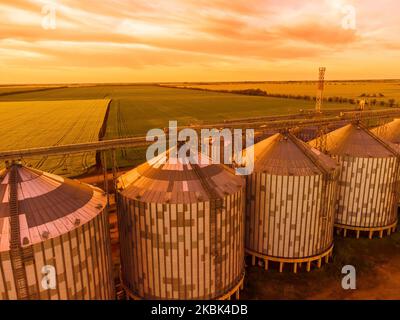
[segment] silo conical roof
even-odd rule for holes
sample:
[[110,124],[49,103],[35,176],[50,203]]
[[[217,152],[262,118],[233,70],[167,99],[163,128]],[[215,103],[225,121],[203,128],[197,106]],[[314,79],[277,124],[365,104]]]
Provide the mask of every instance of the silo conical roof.
[[[385,143],[362,126],[355,124],[349,124],[326,135],[326,150],[328,154],[343,156],[350,156],[364,158],[382,158],[395,156],[396,154],[395,150],[389,144]],[[310,145],[314,147],[317,145],[317,139],[309,142]]]
[[[17,211],[19,215],[20,236],[22,245],[30,245],[59,236],[72,230],[92,219],[105,209],[106,197],[101,190],[73,180],[18,165],[12,165],[16,171],[16,179],[18,200]],[[10,178],[12,167],[0,171],[0,252],[10,249],[10,206],[9,202],[10,192]]]
[[337,165],[334,160],[315,149],[310,147],[303,142],[296,138],[291,134],[284,134],[278,133],[250,147],[254,149],[254,171],[259,172],[264,172],[276,175],[312,175],[334,171]]
[[400,119],[395,119],[395,120],[389,123],[377,128],[375,128],[371,130],[373,133],[386,140],[396,144],[400,144]]
[[[241,177],[235,175],[231,169],[219,164],[212,164],[210,159],[199,153],[193,152],[191,157],[198,159],[198,164],[183,164],[181,160],[171,155],[172,149],[130,171],[120,177],[118,181],[118,186],[123,196],[144,202],[153,203],[192,203],[200,201],[207,201],[211,199],[210,188],[212,189],[212,193],[222,198],[226,194],[231,194],[236,192],[243,187],[244,183]],[[168,161],[163,161],[165,156]]]

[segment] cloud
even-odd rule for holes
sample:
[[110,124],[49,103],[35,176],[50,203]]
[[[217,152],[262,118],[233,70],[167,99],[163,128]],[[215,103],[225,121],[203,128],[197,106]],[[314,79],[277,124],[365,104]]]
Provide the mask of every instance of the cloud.
[[[33,68],[57,66],[79,69],[85,67],[98,74],[102,68],[144,68],[158,66],[186,68],[195,65],[211,68],[210,73],[221,74],[223,69],[217,69],[222,65],[231,67],[233,71],[248,68],[247,74],[259,74],[259,69],[268,64],[269,68],[277,67],[272,74],[277,74],[280,64],[289,65],[295,70],[304,70],[304,65],[348,57],[350,53],[355,58],[373,47],[379,47],[381,51],[376,53],[375,61],[381,56],[383,65],[388,52],[398,52],[399,24],[393,14],[399,10],[399,3],[393,0],[383,0],[378,4],[373,0],[328,0],[324,1],[314,0],[303,2],[292,0],[212,0],[155,0],[150,2],[141,0],[120,0],[88,1],[68,0],[56,1],[57,30],[44,30],[41,26],[41,6],[50,1],[30,0],[4,0],[0,5],[0,64],[9,68],[8,72],[26,66],[27,62],[35,61]],[[357,15],[357,30],[346,30],[341,27],[342,6],[354,5]]]
[[294,40],[299,40],[311,43],[332,46],[339,46],[354,43],[361,39],[357,34],[357,31],[352,29],[343,29],[342,27],[333,25],[327,25],[317,22],[305,22],[293,25],[287,26],[283,26],[279,29],[278,33],[284,38]]

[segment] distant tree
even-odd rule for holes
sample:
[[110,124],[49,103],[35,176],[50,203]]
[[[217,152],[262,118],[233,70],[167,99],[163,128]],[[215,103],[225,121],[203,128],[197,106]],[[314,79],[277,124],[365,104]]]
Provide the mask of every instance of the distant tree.
[[236,94],[248,95],[255,96],[266,96],[268,95],[267,92],[264,91],[260,89],[247,89],[243,90],[234,90],[228,91],[228,92]]

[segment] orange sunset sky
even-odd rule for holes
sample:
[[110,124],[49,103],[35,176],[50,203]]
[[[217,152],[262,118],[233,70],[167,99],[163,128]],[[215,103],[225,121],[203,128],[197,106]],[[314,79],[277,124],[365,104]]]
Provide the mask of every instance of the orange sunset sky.
[[318,66],[327,66],[327,79],[400,78],[400,2],[396,0],[218,0],[211,1],[203,0],[57,0],[51,1],[29,0],[0,0],[0,83],[118,82],[281,80],[315,79]]

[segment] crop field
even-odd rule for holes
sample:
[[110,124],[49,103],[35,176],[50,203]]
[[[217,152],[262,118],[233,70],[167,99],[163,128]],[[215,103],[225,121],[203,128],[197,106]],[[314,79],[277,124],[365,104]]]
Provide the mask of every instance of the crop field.
[[[340,97],[348,99],[376,99],[378,103],[382,101],[387,102],[393,98],[398,104],[400,101],[400,80],[389,80],[385,81],[381,81],[327,81],[325,84],[324,96],[327,98],[333,98]],[[183,87],[213,90],[235,90],[258,89],[265,91],[269,94],[296,95],[314,97],[317,90],[317,86],[316,82],[308,81],[302,82],[258,82],[236,83],[194,84],[177,85]]]
[[[145,135],[149,129],[168,127],[169,120],[177,120],[179,125],[198,124],[240,118],[297,113],[301,109],[311,111],[314,107],[314,102],[280,98],[248,96],[244,96],[226,93],[170,88],[155,86],[134,85],[126,86],[97,86],[75,87],[55,89],[48,91],[30,92],[0,97],[0,101],[34,101],[35,106],[43,103],[38,101],[59,101],[66,104],[68,100],[89,99],[112,99],[107,124],[107,129],[104,139],[111,139],[121,137],[140,135]],[[144,161],[145,148],[123,150],[118,153],[118,163],[121,167],[138,164]],[[343,108],[342,104],[328,103],[325,108],[334,109]],[[37,109],[30,104],[32,110]],[[75,165],[80,161],[74,161]]]
[[[2,121],[0,128],[0,151],[70,144],[84,142],[98,141],[99,136],[110,100],[100,99],[98,100],[40,101],[26,101],[0,102],[0,117]],[[96,156],[94,152],[89,152],[71,156],[67,155],[61,156],[21,159],[26,165],[53,173],[68,176],[74,176],[84,172],[96,163]]]
[[46,86],[34,85],[14,86],[6,86],[2,85],[4,86],[0,86],[0,96],[11,95],[27,92],[32,92],[52,89],[57,87],[59,86]]
[[[106,133],[104,139],[110,139],[129,136],[145,135],[148,130],[155,128],[167,128],[169,120],[176,120],[180,126],[184,125],[208,123],[240,118],[298,113],[301,109],[306,110],[313,110],[316,102],[283,98],[249,96],[226,93],[171,88],[152,85],[99,85],[97,86],[74,87],[55,89],[47,91],[30,92],[0,97],[0,101],[34,101],[35,106],[43,103],[37,101],[59,101],[66,104],[68,100],[91,99],[111,99]],[[121,167],[140,164],[144,159],[145,149],[121,150],[118,155],[118,163]],[[352,107],[336,103],[325,103],[325,109],[341,109]],[[37,109],[31,105],[30,110]]]
[[[112,99],[106,137],[119,137],[129,135],[144,135],[149,129],[168,127],[168,120],[177,120],[180,125],[197,124],[240,118],[297,113],[301,110],[312,110],[315,105],[313,101],[301,101],[293,99],[247,96],[242,96],[234,94],[181,89],[167,88],[156,86],[133,86],[107,86],[85,87],[56,89],[49,91],[26,93],[9,96],[0,97],[0,101],[30,101],[92,99]],[[341,104],[329,103],[325,108],[330,109],[344,108]]]

